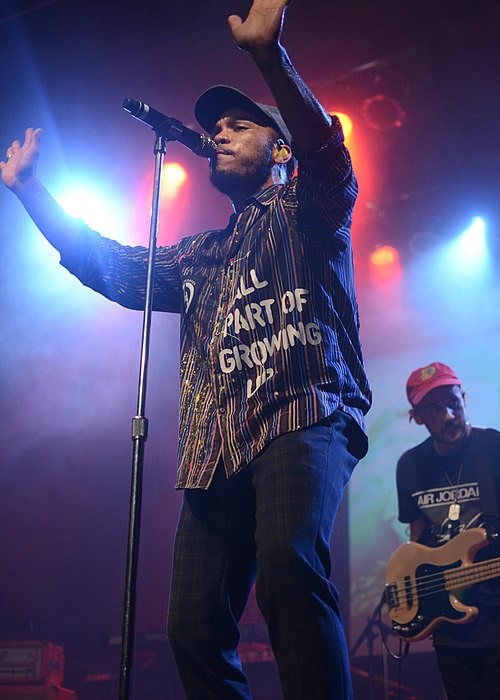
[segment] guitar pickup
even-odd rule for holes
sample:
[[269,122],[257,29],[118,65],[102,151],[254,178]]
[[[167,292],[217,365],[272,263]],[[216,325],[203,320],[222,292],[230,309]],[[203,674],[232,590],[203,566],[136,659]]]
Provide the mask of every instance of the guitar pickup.
[[394,608],[399,606],[399,597],[398,593],[397,584],[391,584],[387,583],[385,587],[384,595],[386,604],[388,605],[389,609]]

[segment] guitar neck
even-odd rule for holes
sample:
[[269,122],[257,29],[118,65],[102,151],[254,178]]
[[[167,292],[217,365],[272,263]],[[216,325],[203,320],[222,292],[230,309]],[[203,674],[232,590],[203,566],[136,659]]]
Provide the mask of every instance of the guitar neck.
[[462,588],[466,588],[475,584],[498,577],[500,577],[500,557],[462,567],[456,570],[452,569],[445,572],[445,587],[448,591]]

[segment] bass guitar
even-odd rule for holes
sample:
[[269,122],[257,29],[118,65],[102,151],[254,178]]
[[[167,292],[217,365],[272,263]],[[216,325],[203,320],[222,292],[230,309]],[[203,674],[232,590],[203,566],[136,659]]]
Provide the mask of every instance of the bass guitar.
[[478,615],[477,607],[464,605],[459,597],[462,590],[475,584],[500,576],[500,557],[476,563],[474,559],[477,552],[490,543],[484,528],[471,528],[462,532],[444,545],[434,548],[414,542],[407,542],[399,546],[390,557],[386,570],[384,596],[394,632],[405,641],[412,642],[427,638],[443,621],[460,624],[472,622]]

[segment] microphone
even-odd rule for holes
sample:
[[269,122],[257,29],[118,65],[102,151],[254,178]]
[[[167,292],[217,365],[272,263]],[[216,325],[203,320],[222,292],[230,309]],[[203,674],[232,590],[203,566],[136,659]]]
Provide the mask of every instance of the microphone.
[[128,98],[123,101],[122,108],[134,117],[151,127],[157,134],[170,140],[178,141],[187,147],[198,156],[209,158],[214,154],[217,147],[214,141],[207,136],[199,133],[183,125],[179,120],[165,115],[146,104],[140,101]]

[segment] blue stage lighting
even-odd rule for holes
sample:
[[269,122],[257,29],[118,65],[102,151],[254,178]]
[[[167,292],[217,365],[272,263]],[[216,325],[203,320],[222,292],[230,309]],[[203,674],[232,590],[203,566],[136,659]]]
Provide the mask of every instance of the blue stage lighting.
[[95,183],[89,184],[78,182],[72,185],[60,187],[56,193],[56,198],[66,212],[73,217],[82,219],[87,225],[105,235],[114,238],[123,237],[124,229],[123,212],[124,206],[118,203],[119,197],[113,195],[109,190],[109,186],[100,186]]
[[486,232],[486,221],[482,218],[478,216],[473,218],[469,226],[451,243],[449,251],[455,263],[462,268],[473,272],[482,268],[488,259],[488,252]]

